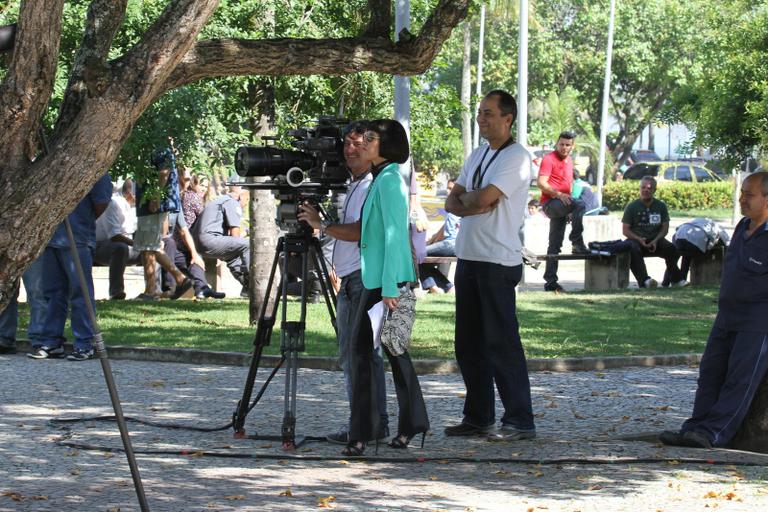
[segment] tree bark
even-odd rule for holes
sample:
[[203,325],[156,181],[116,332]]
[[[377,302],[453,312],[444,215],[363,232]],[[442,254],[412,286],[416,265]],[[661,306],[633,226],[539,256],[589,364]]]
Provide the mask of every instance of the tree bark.
[[754,398],[749,411],[732,443],[732,447],[736,449],[764,453],[768,453],[768,375],[765,376]]
[[[249,214],[251,230],[250,238],[251,264],[249,271],[250,286],[249,299],[249,319],[252,324],[258,320],[259,311],[266,298],[268,280],[275,252],[279,231],[275,222],[276,210],[276,198],[270,190],[250,190]],[[275,133],[275,107],[274,88],[271,80],[262,79],[249,83],[249,102],[253,110],[254,116],[251,122],[255,138]],[[265,178],[250,178],[255,182],[263,182],[269,179]]]
[[360,71],[377,71],[408,76],[425,71],[454,27],[466,16],[469,0],[441,0],[418,34],[396,43],[385,37],[361,37],[341,39],[275,39],[259,41],[214,40],[198,41],[199,34],[218,5],[218,0],[173,0],[130,51],[111,61],[104,60],[125,8],[125,1],[94,0],[89,10],[85,36],[76,57],[62,109],[49,142],[50,154],[39,155],[37,131],[52,94],[58,58],[63,0],[27,0],[21,3],[15,44],[6,74],[0,86],[0,126],[4,127],[0,145],[0,287],[0,309],[6,305],[17,281],[30,262],[41,252],[55,228],[114,162],[137,119],[162,93],[188,83],[210,77],[241,75],[342,74]]

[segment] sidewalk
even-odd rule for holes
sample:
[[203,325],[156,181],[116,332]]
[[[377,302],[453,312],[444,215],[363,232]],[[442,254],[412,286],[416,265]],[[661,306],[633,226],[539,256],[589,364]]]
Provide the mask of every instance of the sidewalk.
[[[690,410],[697,371],[691,367],[656,367],[573,373],[532,372],[531,378],[538,439],[511,443],[490,443],[481,438],[445,438],[441,430],[459,419],[464,389],[459,375],[421,375],[421,379],[432,425],[424,449],[394,450],[382,445],[377,456],[371,446],[366,461],[343,460],[340,446],[322,442],[307,443],[294,453],[282,452],[279,441],[233,439],[231,430],[203,433],[129,424],[149,504],[153,511],[249,511],[333,508],[340,510],[494,510],[667,511],[702,510],[707,506],[729,511],[765,510],[768,505],[767,456],[720,450],[699,450],[665,447],[657,443],[623,440],[678,426]],[[96,422],[51,425],[49,419],[113,414],[98,362],[77,363],[58,360],[34,361],[21,356],[0,356],[0,430],[0,511],[139,511],[124,454],[65,447],[60,442],[109,447],[121,446],[116,424]],[[126,416],[201,427],[227,424],[241,395],[246,368],[125,361],[111,362]],[[301,369],[298,381],[297,435],[322,436],[340,427],[347,415],[341,373]],[[283,412],[283,375],[281,371],[246,420],[247,434],[279,435]],[[393,433],[397,413],[391,375],[387,378],[389,411]],[[267,374],[257,375],[257,390]]]

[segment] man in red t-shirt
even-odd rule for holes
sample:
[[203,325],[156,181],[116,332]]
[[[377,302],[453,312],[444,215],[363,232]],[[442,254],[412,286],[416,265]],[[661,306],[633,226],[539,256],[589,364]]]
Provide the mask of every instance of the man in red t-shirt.
[[[569,238],[572,244],[572,253],[580,254],[589,252],[583,241],[583,224],[582,220],[585,210],[585,204],[579,199],[574,199],[571,195],[573,180],[573,162],[570,154],[573,148],[575,136],[572,132],[562,132],[559,136],[555,150],[544,157],[541,163],[537,183],[542,192],[541,197],[542,209],[550,220],[549,239],[547,254],[559,254],[561,250],[565,229],[569,216],[572,224]],[[544,274],[545,282],[545,291],[563,292],[563,288],[559,285],[557,274],[558,264],[557,260],[547,260]]]

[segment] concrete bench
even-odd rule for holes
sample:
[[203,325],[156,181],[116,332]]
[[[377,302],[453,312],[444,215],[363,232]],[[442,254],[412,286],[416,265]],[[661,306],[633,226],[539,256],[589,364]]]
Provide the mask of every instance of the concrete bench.
[[555,260],[559,261],[572,260],[585,260],[585,274],[584,287],[586,291],[602,291],[628,288],[629,282],[630,254],[627,252],[610,255],[592,253],[586,254],[553,254],[537,255],[536,258],[540,261]]
[[722,270],[725,256],[726,248],[722,246],[717,246],[703,255],[692,258],[690,268],[689,278],[691,285],[719,285],[721,280]]

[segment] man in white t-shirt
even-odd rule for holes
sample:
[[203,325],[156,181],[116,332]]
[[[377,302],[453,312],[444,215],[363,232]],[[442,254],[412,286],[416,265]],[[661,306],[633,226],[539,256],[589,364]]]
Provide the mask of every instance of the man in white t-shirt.
[[[305,221],[315,229],[320,229],[323,234],[335,239],[332,260],[333,270],[340,281],[340,289],[337,297],[336,314],[337,336],[339,344],[339,364],[344,373],[347,395],[351,407],[353,385],[352,380],[352,370],[356,355],[356,342],[354,328],[357,323],[354,319],[364,288],[362,284],[360,250],[358,245],[359,235],[359,222],[369,187],[373,180],[370,170],[371,162],[363,158],[361,152],[364,142],[363,136],[367,129],[367,122],[357,121],[347,126],[344,131],[344,157],[352,178],[348,186],[342,208],[339,213],[339,223],[334,223],[329,220],[322,220],[316,210],[309,205],[300,205],[299,219]],[[389,436],[383,359],[380,349],[374,350],[373,363],[374,378],[376,382],[376,398],[381,416],[380,422],[381,430],[377,438],[383,438]],[[344,425],[339,431],[328,435],[326,440],[339,444],[349,443],[348,425]]]
[[478,109],[477,122],[481,134],[488,144],[480,146],[470,154],[453,189],[446,200],[446,210],[461,217],[461,227],[456,242],[457,266],[455,278],[456,304],[455,353],[467,390],[464,406],[462,423],[444,428],[447,436],[487,435],[495,424],[495,384],[505,410],[501,420],[501,428],[488,439],[514,440],[535,438],[528,372],[516,314],[515,288],[522,276],[522,246],[519,235],[526,208],[530,168],[530,154],[523,146],[514,142],[510,132],[518,111],[515,99],[506,91],[494,90],[485,96]]
[[137,222],[132,180],[126,178],[121,189],[122,193],[113,194],[111,201],[105,212],[96,219],[96,245],[93,258],[96,263],[109,266],[109,300],[122,300],[126,298],[124,283],[124,272],[128,264],[135,264],[140,262],[140,252],[133,247],[133,236],[136,230]]

